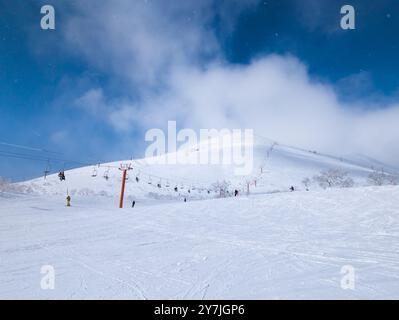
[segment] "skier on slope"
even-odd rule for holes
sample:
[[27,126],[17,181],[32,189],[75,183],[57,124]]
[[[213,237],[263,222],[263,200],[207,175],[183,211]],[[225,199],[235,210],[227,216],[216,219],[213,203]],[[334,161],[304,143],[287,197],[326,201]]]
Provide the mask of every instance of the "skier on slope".
[[70,207],[71,205],[70,201],[71,203],[71,199],[70,195],[67,195],[66,199],[67,203],[67,207]]

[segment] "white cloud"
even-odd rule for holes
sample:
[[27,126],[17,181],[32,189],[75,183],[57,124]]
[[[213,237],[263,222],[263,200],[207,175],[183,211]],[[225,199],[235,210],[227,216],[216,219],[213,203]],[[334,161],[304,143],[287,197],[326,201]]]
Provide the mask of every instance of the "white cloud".
[[94,115],[103,113],[104,112],[106,108],[106,104],[104,100],[104,96],[103,91],[101,88],[93,88],[84,93],[84,95],[76,99],[74,103],[74,106],[82,109],[89,113]]
[[209,21],[208,10],[213,1],[204,0],[199,2],[187,1],[168,2],[162,1],[132,1],[122,0],[115,2],[109,2],[87,1],[74,4],[72,12],[63,31],[65,40],[70,51],[85,56],[91,65],[124,78],[133,83],[148,86],[158,85],[168,74],[170,67],[177,65],[186,64],[199,59],[202,55],[217,54],[218,50],[218,45],[214,36],[205,25]]
[[[253,128],[258,133],[286,143],[340,154],[361,153],[398,165],[399,153],[396,147],[399,143],[399,104],[379,106],[370,110],[369,106],[362,107],[363,102],[343,103],[339,101],[331,85],[317,82],[309,76],[306,66],[294,57],[273,55],[265,56],[246,65],[232,65],[225,62],[215,36],[208,26],[216,16],[214,1],[194,2],[190,1],[164,4],[160,2],[139,1],[100,2],[93,12],[91,5],[78,3],[78,13],[70,17],[65,32],[66,45],[85,58],[92,67],[115,77],[126,79],[127,85],[134,93],[135,99],[119,98],[107,103],[102,90],[95,87],[77,100],[90,112],[103,111],[101,117],[118,131],[127,132],[138,128],[165,127],[168,120],[176,120],[182,125],[194,128]],[[236,3],[233,17],[254,6],[256,0],[244,6]],[[226,29],[232,31],[235,19],[224,17]],[[229,9],[217,7],[219,13]]]

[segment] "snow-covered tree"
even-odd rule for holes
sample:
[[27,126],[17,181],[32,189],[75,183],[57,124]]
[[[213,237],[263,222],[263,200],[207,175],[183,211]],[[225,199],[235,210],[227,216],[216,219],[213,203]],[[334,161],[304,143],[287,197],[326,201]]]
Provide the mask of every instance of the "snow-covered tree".
[[0,177],[0,192],[4,192],[8,190],[10,187],[10,183],[7,179]]
[[381,186],[385,184],[386,182],[387,176],[382,169],[379,171],[375,170],[369,174],[368,177],[368,181],[373,185],[377,186]]
[[302,181],[302,183],[305,187],[307,189],[310,187],[311,183],[311,179],[307,178],[304,178]]
[[319,186],[325,189],[327,188],[336,187],[346,188],[353,187],[354,183],[353,179],[349,177],[348,178],[348,173],[339,169],[331,169],[323,171],[320,174],[313,177],[313,180],[319,184]]
[[0,177],[0,193],[3,192],[7,192],[26,193],[33,193],[34,191],[31,185],[20,185],[12,183],[11,181],[2,177]]
[[395,175],[389,175],[387,176],[388,184],[393,185],[399,185],[399,176]]
[[389,185],[398,185],[399,183],[399,176],[385,173],[383,169],[379,170],[375,170],[369,174],[368,179],[369,183],[376,186]]
[[230,182],[224,180],[222,181],[218,181],[212,185],[213,190],[217,191],[219,193],[220,197],[224,197],[228,196],[229,186],[230,188]]

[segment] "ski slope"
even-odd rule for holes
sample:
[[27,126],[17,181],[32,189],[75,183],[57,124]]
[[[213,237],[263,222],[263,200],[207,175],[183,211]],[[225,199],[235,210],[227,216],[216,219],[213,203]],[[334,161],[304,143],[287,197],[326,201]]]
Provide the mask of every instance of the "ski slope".
[[[292,185],[298,190],[305,189],[301,181],[305,178],[311,178],[324,170],[333,169],[339,169],[348,173],[350,177],[354,179],[356,186],[368,186],[367,177],[372,171],[373,162],[368,165],[318,153],[278,144],[269,140],[265,141],[257,138],[253,147],[253,161],[252,172],[245,176],[237,176],[234,171],[236,167],[234,163],[228,165],[202,164],[159,164],[160,157],[120,161],[111,163],[101,163],[90,166],[65,171],[66,181],[60,181],[56,173],[19,184],[25,191],[37,194],[56,195],[64,195],[68,193],[72,196],[95,196],[114,197],[119,195],[122,177],[122,173],[119,169],[120,165],[130,165],[132,169],[128,173],[128,179],[126,185],[126,201],[138,200],[142,201],[163,200],[177,201],[186,198],[191,200],[198,199],[210,199],[218,197],[219,193],[215,189],[214,184],[225,180],[229,183],[231,193],[236,189],[243,194],[248,192],[248,182],[250,186],[250,193],[256,193],[287,192]],[[200,146],[180,150],[176,153],[196,157],[202,151]],[[210,154],[221,153],[220,145],[216,145],[210,150]],[[310,189],[319,189],[316,184]],[[379,168],[379,162],[375,168]]]
[[[116,204],[101,196],[75,196],[70,208],[64,207],[64,196],[35,196],[4,194],[0,196],[0,226],[1,238],[0,299],[41,299],[306,299],[368,299],[399,298],[399,187],[366,187],[317,191],[268,194],[244,197],[184,202],[139,202],[135,208],[116,209]],[[41,290],[40,283],[43,276],[40,272],[42,265],[52,265],[55,271],[55,290]],[[355,290],[341,288],[341,268],[347,265],[353,266],[355,273]]]

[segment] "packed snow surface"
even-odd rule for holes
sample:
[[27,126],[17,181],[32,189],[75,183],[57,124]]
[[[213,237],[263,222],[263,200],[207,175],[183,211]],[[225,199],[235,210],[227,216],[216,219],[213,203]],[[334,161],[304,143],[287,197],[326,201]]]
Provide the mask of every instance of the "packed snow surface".
[[[136,208],[117,209],[118,197],[76,196],[72,197],[72,207],[65,207],[65,197],[56,195],[20,195],[4,193],[0,195],[0,298],[97,299],[277,299],[395,298],[399,299],[399,188],[394,186],[302,191],[244,196],[233,198],[182,202],[170,201],[137,201]],[[43,265],[53,266],[55,273],[54,290],[41,289]],[[355,289],[342,289],[341,284],[344,275],[341,271],[344,266],[352,266],[355,272]]]
[[[13,185],[8,191],[0,191],[0,298],[123,299],[244,299],[399,298],[399,187],[367,187],[367,176],[381,164],[369,159],[349,160],[265,141],[257,141],[253,150],[253,169],[247,176],[234,176],[234,165],[165,165],[146,159],[99,164],[65,171],[66,180],[61,182],[54,167],[51,175]],[[354,182],[354,188],[322,190],[315,182],[305,188],[302,181],[329,169],[337,169],[346,173]],[[121,165],[130,166],[126,183],[124,209],[118,208],[122,177]],[[200,146],[179,151],[194,158],[204,150]],[[220,198],[219,185],[227,186],[227,198]],[[50,270],[54,270],[54,289],[47,289],[49,284]],[[72,197],[72,207],[64,206],[67,193]],[[221,149],[216,144],[211,151],[218,153]],[[239,197],[230,197],[235,190],[239,190]],[[296,192],[289,192],[292,185]]]

